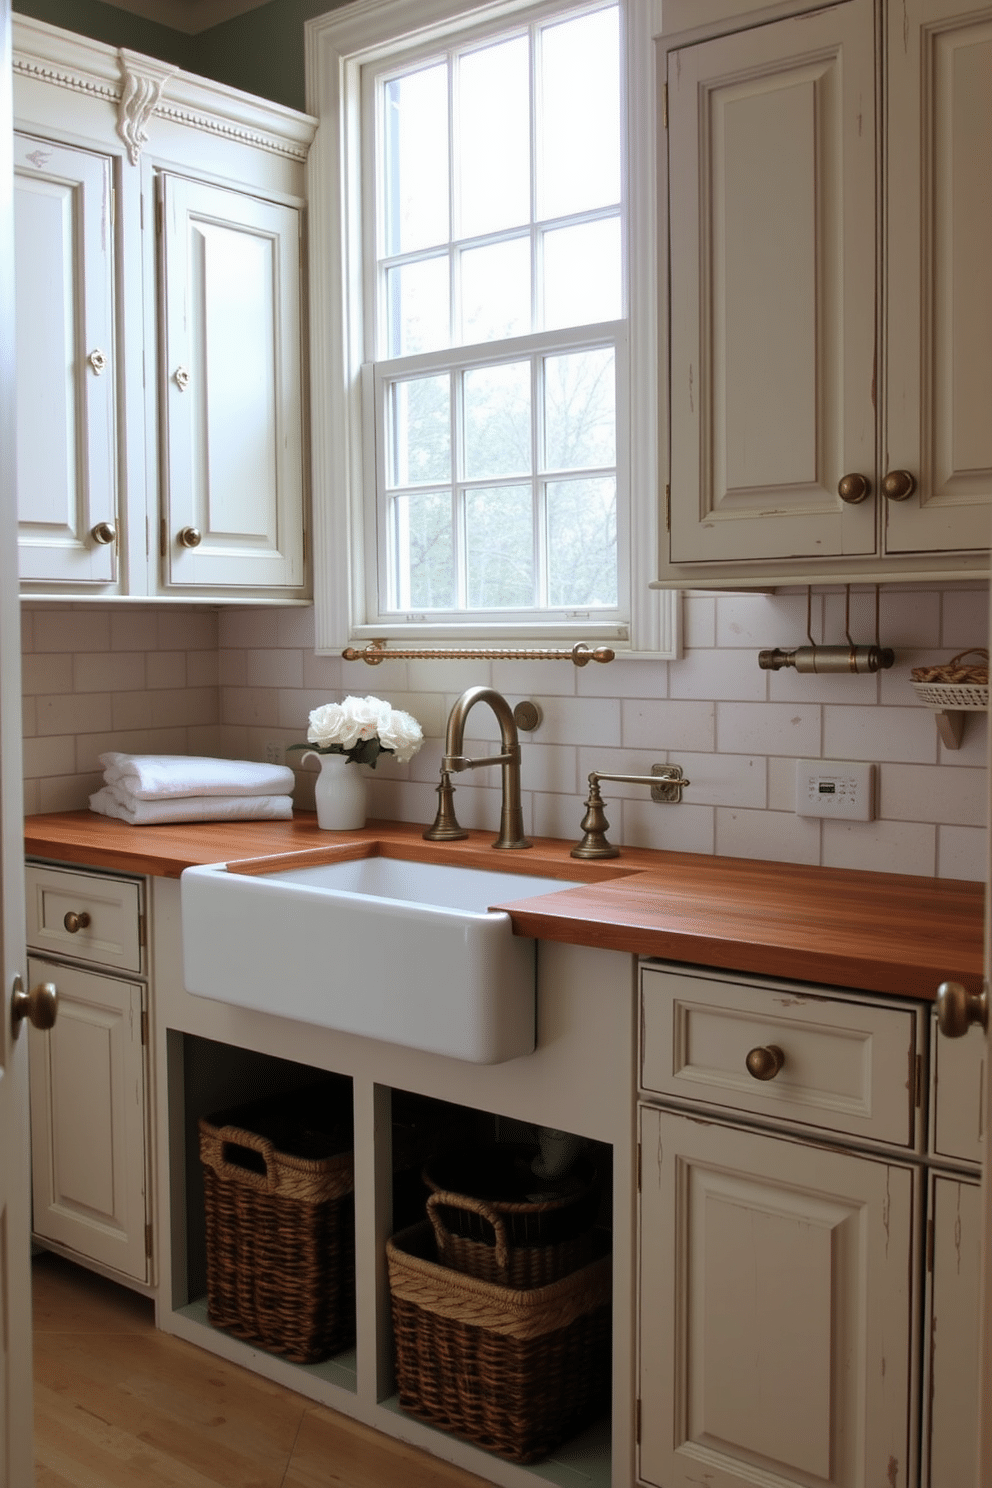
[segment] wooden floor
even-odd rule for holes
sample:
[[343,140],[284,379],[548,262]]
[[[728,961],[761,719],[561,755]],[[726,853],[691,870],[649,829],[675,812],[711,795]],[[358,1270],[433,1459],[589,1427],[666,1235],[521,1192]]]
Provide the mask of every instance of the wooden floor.
[[33,1262],[36,1488],[220,1488],[481,1488],[482,1480],[380,1434],[154,1328],[150,1301],[48,1253]]

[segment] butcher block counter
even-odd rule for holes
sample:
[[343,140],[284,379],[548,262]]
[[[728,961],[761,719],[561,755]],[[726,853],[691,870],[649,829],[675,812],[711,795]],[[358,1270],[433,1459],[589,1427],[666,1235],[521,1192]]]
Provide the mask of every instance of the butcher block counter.
[[[977,991],[982,983],[984,886],[980,883],[623,847],[620,858],[592,864],[569,857],[571,842],[535,838],[532,849],[499,853],[499,868],[522,872],[552,867],[580,885],[561,893],[507,905],[516,933],[540,939],[656,957],[667,960],[932,1000],[941,981],[956,980]],[[190,865],[227,861],[244,871],[288,863],[362,857],[381,851],[399,857],[493,868],[492,833],[473,831],[462,841],[443,844],[424,843],[421,824],[373,821],[360,831],[340,833],[320,831],[313,813],[299,813],[290,821],[204,823],[132,827],[86,811],[30,816],[25,821],[25,851],[31,857],[175,879]]]

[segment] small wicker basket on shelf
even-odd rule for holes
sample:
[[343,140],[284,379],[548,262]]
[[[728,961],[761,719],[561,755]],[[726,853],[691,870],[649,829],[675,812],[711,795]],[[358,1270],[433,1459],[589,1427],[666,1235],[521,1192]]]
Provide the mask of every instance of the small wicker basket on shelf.
[[[934,666],[913,668],[911,672],[912,685],[921,701],[934,710],[983,710],[988,708],[989,696],[989,652],[987,648],[975,647],[956,655],[949,662]],[[964,661],[969,656],[982,657],[981,663]]]
[[[911,681],[920,701],[932,711],[939,736],[945,748],[956,750],[961,746],[965,718],[969,712],[987,711],[989,698],[988,675],[989,652],[986,648],[976,647],[962,652],[946,663],[911,669]],[[967,657],[980,657],[982,662],[967,662]]]

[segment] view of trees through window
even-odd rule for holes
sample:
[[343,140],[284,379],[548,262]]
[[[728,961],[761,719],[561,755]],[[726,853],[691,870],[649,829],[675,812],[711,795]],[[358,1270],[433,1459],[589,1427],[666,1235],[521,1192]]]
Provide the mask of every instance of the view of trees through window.
[[376,78],[376,338],[377,480],[383,610],[401,613],[616,611],[618,600],[618,348],[623,331],[619,26],[617,5],[586,5],[479,42],[462,44]]

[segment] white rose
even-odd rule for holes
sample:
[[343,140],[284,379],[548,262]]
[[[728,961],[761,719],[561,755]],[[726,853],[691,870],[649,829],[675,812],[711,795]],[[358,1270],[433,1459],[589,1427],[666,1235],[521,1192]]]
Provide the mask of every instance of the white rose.
[[310,711],[307,738],[308,742],[325,749],[335,744],[347,747],[342,739],[347,727],[341,705],[331,703]]
[[388,716],[380,726],[379,736],[382,747],[392,750],[398,762],[406,762],[419,750],[423,742],[423,734],[419,723],[408,713],[402,710],[390,710]]

